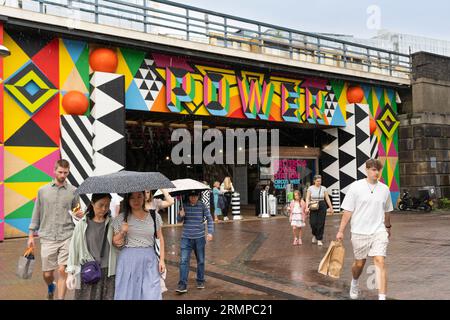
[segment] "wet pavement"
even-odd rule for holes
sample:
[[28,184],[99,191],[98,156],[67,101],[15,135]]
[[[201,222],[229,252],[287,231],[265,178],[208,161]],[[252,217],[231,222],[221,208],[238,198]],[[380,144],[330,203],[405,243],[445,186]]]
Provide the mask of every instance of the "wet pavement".
[[[246,217],[245,221],[231,221],[215,224],[216,230],[214,240],[206,245],[206,288],[201,290],[195,288],[195,276],[196,264],[194,254],[191,259],[191,271],[189,275],[188,293],[180,296],[175,291],[178,280],[179,242],[182,229],[178,226],[167,226],[163,228],[166,242],[166,258],[168,269],[166,284],[169,291],[163,294],[163,299],[210,300],[242,300],[293,299],[338,300],[347,299],[353,258],[348,228],[344,242],[346,250],[344,267],[340,279],[332,279],[317,273],[318,265],[326,251],[330,240],[333,240],[338,229],[341,215],[327,216],[325,242],[323,247],[312,244],[309,225],[304,229],[302,246],[292,246],[292,232],[286,217],[280,216],[263,219]],[[432,214],[396,213],[392,215],[392,236],[387,258],[388,278],[388,299],[450,299],[450,222],[450,213],[441,212]],[[15,270],[18,257],[25,248],[26,239],[11,239],[0,243],[0,299],[45,299],[46,289],[40,271],[40,260],[38,256],[32,279],[23,281],[15,276]],[[359,282],[362,292],[361,299],[377,299],[377,291],[368,289],[366,284],[370,282],[371,276],[367,271],[372,262],[369,260]],[[73,292],[68,292],[67,299],[73,298]]]

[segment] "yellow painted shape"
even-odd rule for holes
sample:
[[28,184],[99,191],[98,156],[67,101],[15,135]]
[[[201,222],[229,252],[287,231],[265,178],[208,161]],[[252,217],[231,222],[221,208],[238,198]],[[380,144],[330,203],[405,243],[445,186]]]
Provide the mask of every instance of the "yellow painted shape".
[[10,50],[11,54],[3,64],[4,68],[4,72],[3,77],[5,79],[9,78],[12,75],[25,64],[31,59],[19,46],[5,31],[4,36],[3,45],[7,47]]
[[232,70],[225,69],[212,67],[196,65],[196,67],[200,72],[203,77],[207,72],[214,73],[216,73],[224,75],[224,76],[227,75],[235,76],[235,72]]
[[62,102],[63,96],[62,94],[57,95],[59,96],[59,105],[60,115],[66,115],[68,114],[64,109],[62,106]]
[[34,199],[37,195],[38,189],[49,182],[18,182],[16,183],[5,183],[5,187],[6,187],[27,198],[30,200]]
[[127,91],[129,87],[133,80],[133,76],[120,50],[117,50],[118,62],[118,66],[116,72],[118,74],[123,74],[125,77],[125,91]]
[[29,163],[30,165],[33,164],[39,160],[49,155],[53,152],[59,149],[60,148],[54,147],[10,147],[6,146],[5,149],[7,151],[19,158]]
[[59,78],[60,84],[59,82],[59,87],[62,88],[65,82],[66,84],[67,80],[67,79],[75,67],[75,69],[76,69],[75,65],[71,57],[66,48],[62,39],[59,39]]
[[31,200],[27,198],[13,190],[8,188],[7,185],[9,184],[5,184],[4,193],[4,207],[5,217],[30,201]]
[[[156,70],[161,77],[165,80],[166,80],[166,70],[163,68],[156,68]],[[165,84],[164,85],[165,87]]]
[[4,178],[5,180],[17,173],[28,167],[30,164],[23,160],[18,157],[17,157],[6,150],[4,150]]
[[33,113],[38,109],[48,100],[55,94],[59,91],[56,89],[49,89],[37,100],[33,103],[28,100],[17,88],[16,86],[9,85],[5,85],[8,89],[29,111]]
[[346,110],[347,106],[347,93],[348,85],[346,82],[343,87],[342,92],[338,101],[338,105],[345,121],[347,121],[347,114]]
[[5,92],[3,96],[4,98],[4,142],[8,139],[30,119],[28,115],[17,103],[10,95]]

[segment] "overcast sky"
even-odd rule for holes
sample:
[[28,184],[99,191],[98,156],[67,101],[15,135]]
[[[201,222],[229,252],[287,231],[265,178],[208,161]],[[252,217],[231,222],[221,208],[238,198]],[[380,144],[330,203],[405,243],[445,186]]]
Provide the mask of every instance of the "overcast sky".
[[377,34],[376,29],[367,27],[367,22],[373,22],[374,12],[368,15],[367,10],[374,5],[378,7],[380,15],[379,24],[380,28],[396,32],[418,35],[440,39],[450,40],[450,0],[429,0],[425,1],[415,0],[310,0],[195,0],[173,0],[181,3],[250,19],[305,31],[316,32],[347,34],[362,38],[369,38]]

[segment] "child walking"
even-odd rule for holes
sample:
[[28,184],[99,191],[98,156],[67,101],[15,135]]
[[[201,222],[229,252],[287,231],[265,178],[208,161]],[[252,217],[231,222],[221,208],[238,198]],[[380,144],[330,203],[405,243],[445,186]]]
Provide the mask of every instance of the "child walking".
[[[289,209],[290,215],[290,219],[291,225],[293,229],[294,239],[293,245],[302,245],[302,239],[301,241],[302,233],[302,229],[305,225],[306,213],[306,202],[302,199],[301,192],[297,189],[294,193],[294,199],[290,203]],[[297,229],[298,231],[298,237],[297,234]]]

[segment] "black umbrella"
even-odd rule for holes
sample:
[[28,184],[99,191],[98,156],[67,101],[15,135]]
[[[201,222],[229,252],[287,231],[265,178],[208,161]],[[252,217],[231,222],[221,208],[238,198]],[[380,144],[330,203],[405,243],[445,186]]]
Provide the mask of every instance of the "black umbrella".
[[144,172],[123,171],[105,175],[89,177],[80,185],[76,191],[77,194],[109,193],[124,193],[137,192],[147,190],[154,190],[164,188],[175,188],[174,184],[169,179],[159,172]]

